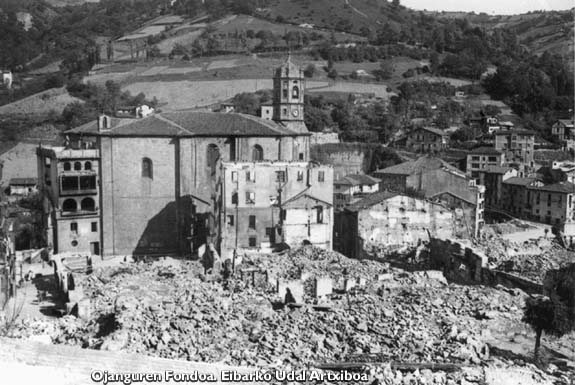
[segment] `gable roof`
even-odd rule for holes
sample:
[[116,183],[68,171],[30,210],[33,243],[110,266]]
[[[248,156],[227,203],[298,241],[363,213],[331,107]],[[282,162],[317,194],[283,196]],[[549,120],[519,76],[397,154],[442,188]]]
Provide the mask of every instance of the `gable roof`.
[[446,132],[442,130],[437,128],[424,126],[425,127],[419,127],[413,130],[412,132],[415,132],[419,130],[424,130],[436,135],[443,136],[448,136],[450,135]]
[[510,167],[500,166],[488,166],[483,170],[479,170],[480,173],[485,173],[500,174],[504,174],[510,171],[516,170]]
[[321,203],[327,206],[333,206],[332,204],[321,199],[317,198],[313,196],[308,193],[308,190],[305,190],[288,199],[282,203],[282,207],[292,207],[296,206],[295,203],[302,200],[302,199],[313,200],[313,201]]
[[422,172],[444,168],[450,171],[461,173],[460,170],[439,158],[435,157],[425,156],[414,161],[406,162],[379,170],[375,171],[374,173],[402,175],[410,175],[417,174]]
[[509,130],[501,130],[495,131],[494,135],[499,136],[506,136],[514,134],[521,135],[535,135],[535,132],[533,131],[522,129],[513,129]]
[[367,195],[367,196],[360,200],[347,206],[344,210],[353,211],[358,211],[369,208],[386,200],[402,194],[401,193],[384,190],[386,191],[383,191]]
[[559,119],[557,122],[565,126],[565,127],[572,128],[574,127],[574,122],[573,120],[565,119]]
[[560,182],[541,186],[527,186],[531,189],[541,191],[551,192],[564,193],[568,194],[571,193],[575,194],[575,184],[568,182]]
[[103,131],[98,131],[97,122],[93,121],[65,132],[69,134],[80,134],[90,136],[139,136],[143,137],[158,136],[162,137],[231,136],[289,136],[312,135],[307,132],[299,133],[288,128],[283,124],[249,115],[236,113],[230,114],[215,113],[211,112],[183,111],[175,112],[154,114],[144,118],[134,119],[127,119],[111,118],[111,129]]
[[516,177],[512,177],[502,182],[505,184],[523,186],[527,186],[533,182],[536,181],[536,178],[528,178]]
[[372,177],[368,175],[360,174],[351,174],[335,181],[334,180],[334,184],[341,185],[349,185],[353,186],[360,185],[373,185],[379,183],[380,179]]
[[470,154],[483,154],[496,155],[500,155],[503,153],[493,148],[495,147],[490,147],[482,146],[484,147],[479,147],[474,149],[470,151]]

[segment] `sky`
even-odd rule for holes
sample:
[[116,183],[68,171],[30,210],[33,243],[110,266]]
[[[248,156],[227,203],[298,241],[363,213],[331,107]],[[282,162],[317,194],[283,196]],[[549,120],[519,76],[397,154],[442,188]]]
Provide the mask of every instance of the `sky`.
[[571,9],[574,5],[573,0],[478,0],[400,0],[402,5],[418,10],[441,11],[465,11],[469,12],[473,11],[476,13],[484,12],[488,14],[517,14],[524,13],[535,10],[562,10]]

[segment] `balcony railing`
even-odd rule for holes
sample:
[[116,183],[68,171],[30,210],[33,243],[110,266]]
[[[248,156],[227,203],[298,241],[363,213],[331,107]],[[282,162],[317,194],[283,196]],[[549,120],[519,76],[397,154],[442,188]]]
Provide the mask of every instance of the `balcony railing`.
[[74,195],[83,195],[81,194],[90,195],[94,195],[98,193],[98,189],[96,188],[91,188],[89,189],[73,189],[61,190],[60,193],[61,196]]
[[60,215],[63,216],[67,217],[78,216],[97,215],[99,211],[98,207],[95,207],[94,210],[89,210],[83,209],[85,210],[66,211],[62,209],[60,211]]

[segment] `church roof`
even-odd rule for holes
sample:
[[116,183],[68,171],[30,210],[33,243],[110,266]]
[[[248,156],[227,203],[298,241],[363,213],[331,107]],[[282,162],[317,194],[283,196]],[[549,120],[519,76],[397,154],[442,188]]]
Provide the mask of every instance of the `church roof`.
[[281,66],[277,68],[276,72],[276,76],[281,77],[294,77],[303,78],[303,74],[301,68],[291,61],[291,55],[288,55],[286,59]]
[[67,131],[66,134],[80,134],[91,136],[164,137],[233,136],[257,136],[261,137],[270,136],[290,136],[311,135],[307,133],[299,133],[287,127],[283,124],[249,115],[235,113],[225,114],[221,113],[205,112],[182,111],[156,114],[141,119],[112,119],[111,130],[98,131],[97,121],[94,121]]

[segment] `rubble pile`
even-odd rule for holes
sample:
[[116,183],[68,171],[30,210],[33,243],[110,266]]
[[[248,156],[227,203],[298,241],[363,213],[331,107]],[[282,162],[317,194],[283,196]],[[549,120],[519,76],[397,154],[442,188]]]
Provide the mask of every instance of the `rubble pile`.
[[[346,275],[367,278],[365,288],[329,296],[326,306],[318,308],[309,303],[300,307],[276,306],[278,298],[273,286],[253,287],[235,277],[225,284],[207,280],[199,263],[189,261],[173,260],[131,264],[118,267],[101,269],[78,280],[90,302],[90,317],[85,319],[68,316],[52,321],[27,321],[14,330],[13,337],[47,336],[54,342],[112,351],[119,350],[169,358],[267,368],[302,369],[319,362],[387,362],[396,361],[442,364],[481,365],[491,358],[489,347],[483,342],[490,333],[486,323],[497,317],[519,323],[524,296],[521,291],[448,284],[439,272],[426,271],[410,273],[375,262],[350,260],[338,254],[308,247],[290,252],[288,256],[260,256],[243,260],[246,266],[256,266],[290,279],[315,274],[339,279],[345,270]],[[430,381],[429,372],[415,371],[411,376],[422,383],[444,384],[460,375],[435,370]],[[392,378],[379,383],[402,383],[402,375],[396,373]],[[384,369],[371,372],[372,378],[383,377]],[[479,375],[476,380],[465,380],[472,383],[482,381]]]
[[548,239],[531,240],[520,244],[516,242],[512,242],[495,237],[491,237],[486,241],[480,241],[479,245],[489,259],[490,268],[512,273],[540,284],[542,283],[546,272],[553,269],[557,269],[563,265],[575,261],[575,252],[567,250]]

